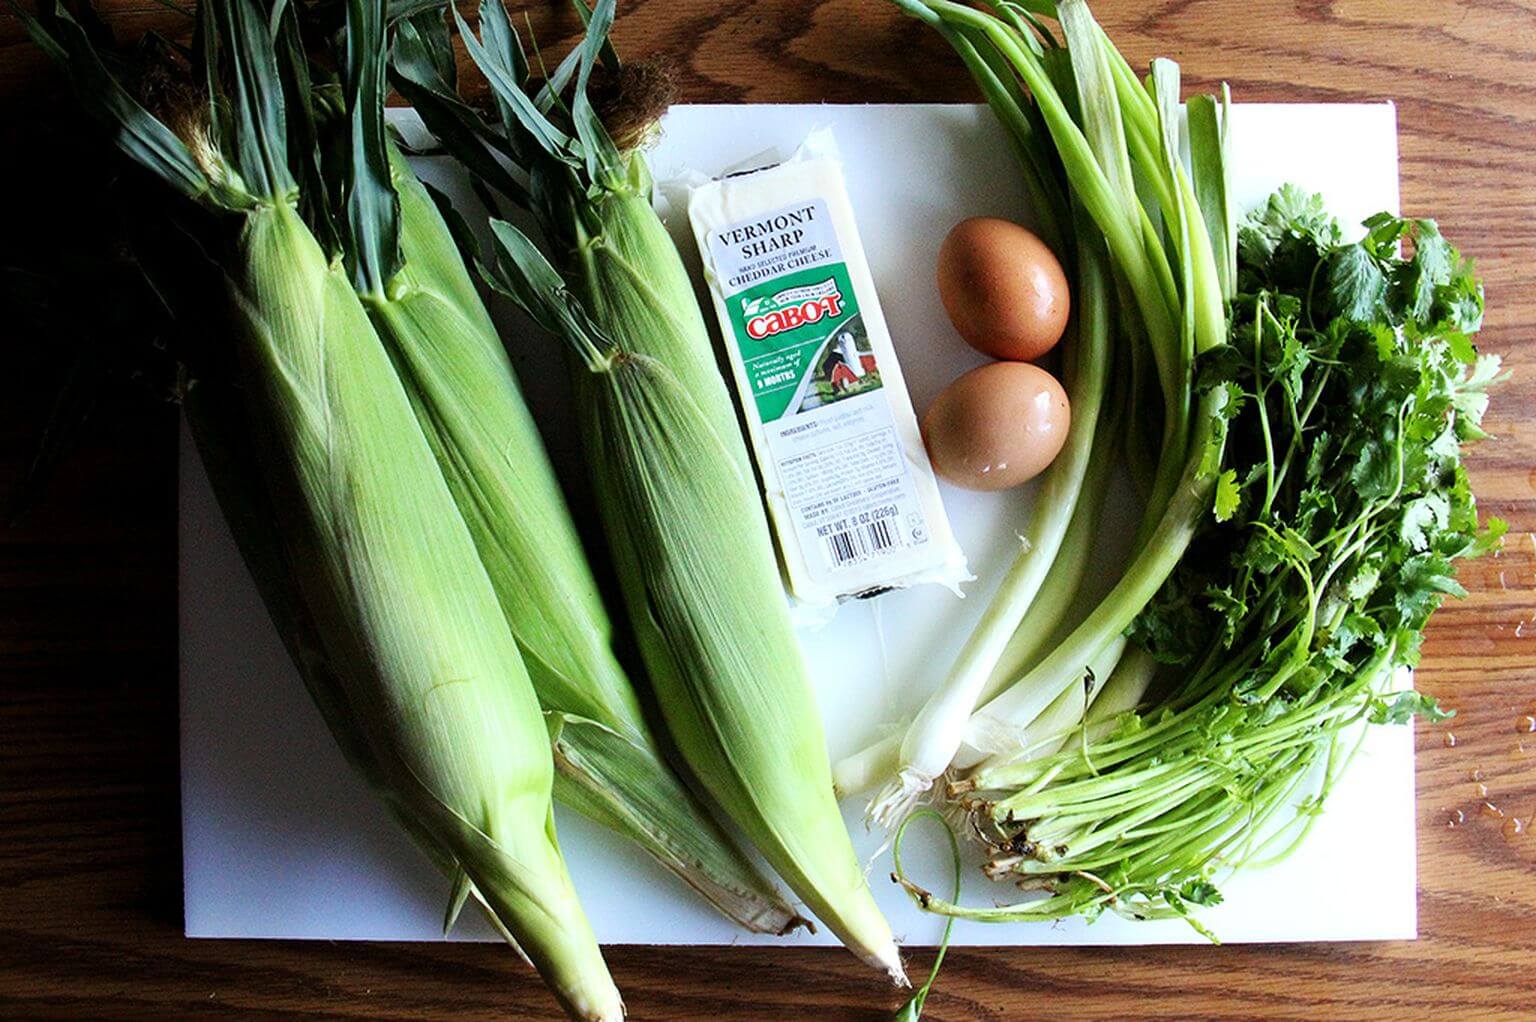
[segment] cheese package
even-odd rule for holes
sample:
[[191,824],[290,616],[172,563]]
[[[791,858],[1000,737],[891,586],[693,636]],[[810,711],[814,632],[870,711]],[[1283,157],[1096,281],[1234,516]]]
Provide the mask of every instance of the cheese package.
[[948,522],[856,227],[839,159],[829,129],[816,132],[786,162],[709,181],[690,189],[688,211],[744,412],[790,594],[798,605],[812,611],[834,607],[837,601],[931,581],[954,588],[971,577]]

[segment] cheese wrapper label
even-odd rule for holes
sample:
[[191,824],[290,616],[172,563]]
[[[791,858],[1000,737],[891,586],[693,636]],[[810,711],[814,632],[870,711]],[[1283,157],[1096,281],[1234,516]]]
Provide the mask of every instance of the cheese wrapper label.
[[854,221],[840,165],[828,132],[819,132],[786,163],[710,181],[690,190],[689,214],[746,418],[790,595],[812,618],[843,599],[931,581],[955,588],[970,577],[949,526]]

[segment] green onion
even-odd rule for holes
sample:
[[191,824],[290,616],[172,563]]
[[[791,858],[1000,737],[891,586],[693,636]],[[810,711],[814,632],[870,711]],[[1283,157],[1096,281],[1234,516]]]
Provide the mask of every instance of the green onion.
[[[1064,47],[1038,21],[1002,4],[990,13],[945,0],[896,0],[904,10],[937,29],[963,59],[1014,140],[1030,195],[1065,195],[1072,208],[1046,210],[1052,222],[1075,222],[1087,244],[1078,246],[1079,307],[1096,329],[1078,335],[1077,369],[1107,373],[1112,353],[1098,337],[1123,318],[1133,366],[1143,345],[1157,369],[1162,442],[1135,553],[1113,590],[1039,662],[1025,668],[1024,652],[1054,630],[1064,611],[1036,600],[1039,585],[1018,569],[1032,554],[1026,550],[989,607],[959,666],[918,720],[931,726],[909,732],[902,754],[904,776],[875,803],[876,818],[891,820],[955,760],[968,731],[1022,728],[1061,698],[1127,627],[1173,569],[1210,505],[1221,451],[1226,393],[1195,394],[1194,356],[1225,344],[1222,280],[1213,253],[1234,251],[1230,238],[1213,245],[1196,193],[1204,194],[1207,206],[1227,211],[1221,153],[1203,129],[1199,189],[1176,157],[1177,68],[1158,61],[1149,87],[1138,82],[1080,0],[1045,7],[1061,22]],[[1035,512],[1065,530],[1072,507],[1049,499]],[[1036,563],[1053,571],[1073,571],[1061,558],[1059,537]],[[1083,465],[1093,448],[1089,431],[1078,456],[1062,467]],[[1060,167],[1049,189],[1038,182],[1041,167]],[[1012,676],[995,676],[1011,642]],[[1093,234],[1102,236],[1108,267],[1101,265]],[[866,770],[874,755],[848,765]],[[1131,392],[1126,399],[1141,407],[1142,394]],[[1204,180],[1212,176],[1224,183],[1215,189]],[[1111,279],[1119,312],[1110,305]]]

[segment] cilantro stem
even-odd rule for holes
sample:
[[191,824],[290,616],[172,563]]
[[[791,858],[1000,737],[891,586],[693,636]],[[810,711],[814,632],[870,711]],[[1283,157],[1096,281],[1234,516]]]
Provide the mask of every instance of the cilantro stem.
[[[940,813],[931,808],[923,807],[908,814],[898,827],[892,840],[893,879],[907,887],[910,892],[914,888],[905,882],[905,872],[901,858],[901,848],[907,828],[918,818],[932,818],[941,825],[951,847],[954,868],[953,901],[958,901],[963,881],[963,868],[958,839],[949,824]],[[936,956],[927,978],[893,1017],[893,1022],[916,1022],[935,983],[949,946],[956,918],[951,915],[946,922]]]

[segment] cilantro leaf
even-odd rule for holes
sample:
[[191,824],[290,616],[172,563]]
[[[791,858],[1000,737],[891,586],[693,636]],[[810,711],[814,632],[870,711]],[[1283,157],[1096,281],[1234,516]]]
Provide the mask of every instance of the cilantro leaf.
[[1363,240],[1346,245],[1318,196],[1285,187],[1244,223],[1239,238],[1238,292],[1230,302],[1228,343],[1202,355],[1195,369],[1200,390],[1225,394],[1220,441],[1192,453],[1213,489],[1208,511],[1176,567],[1126,630],[1129,639],[1161,665],[1149,702],[1058,752],[1049,769],[1092,782],[1096,795],[1078,797],[1071,782],[1042,782],[1029,796],[1032,815],[1056,798],[1054,809],[1019,827],[1026,837],[1078,812],[1085,819],[1098,792],[1115,792],[1114,814],[1155,816],[1146,844],[1118,841],[1092,845],[1092,882],[1070,872],[1071,841],[1050,852],[1092,911],[1112,910],[1140,918],[1179,916],[1197,926],[1195,907],[1220,903],[1210,870],[1242,864],[1237,842],[1186,841],[1181,825],[1212,810],[1241,822],[1282,801],[1303,817],[1322,812],[1331,778],[1289,797],[1351,721],[1393,724],[1451,715],[1418,692],[1382,692],[1399,670],[1417,664],[1427,619],[1446,598],[1465,594],[1455,575],[1459,560],[1494,549],[1506,526],[1495,518],[1482,523],[1462,459],[1466,443],[1480,438],[1490,391],[1503,373],[1497,359],[1477,353],[1475,336],[1483,317],[1483,291],[1470,266],[1431,221],[1379,214],[1366,221]]
[[1179,891],[1179,895],[1184,901],[1205,907],[1213,907],[1222,903],[1224,899],[1219,890],[1207,880],[1201,879],[1192,879],[1184,884]]
[[1439,493],[1431,493],[1405,504],[1400,527],[1401,538],[1415,551],[1425,551],[1430,543],[1429,537],[1435,532],[1448,526],[1450,510],[1448,497]]
[[1414,226],[1414,253],[1411,259],[1400,264],[1396,276],[1396,288],[1408,318],[1422,321],[1430,315],[1439,289],[1450,282],[1456,259],[1455,251],[1440,233],[1436,224],[1429,220],[1418,220]]
[[1369,717],[1370,723],[1404,725],[1416,716],[1430,723],[1436,723],[1455,716],[1455,711],[1441,708],[1436,699],[1414,690],[1398,693],[1389,701],[1382,697],[1376,697],[1372,702]]
[[1361,245],[1353,245],[1337,250],[1329,257],[1326,274],[1329,307],[1333,314],[1355,322],[1367,322],[1376,318],[1384,311],[1389,281],[1378,260]]
[[1222,522],[1230,520],[1237,511],[1240,503],[1242,494],[1236,480],[1236,472],[1232,469],[1225,469],[1219,476],[1216,482],[1213,512],[1217,521]]

